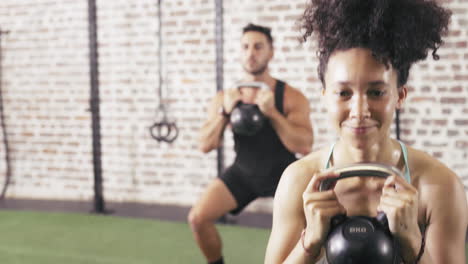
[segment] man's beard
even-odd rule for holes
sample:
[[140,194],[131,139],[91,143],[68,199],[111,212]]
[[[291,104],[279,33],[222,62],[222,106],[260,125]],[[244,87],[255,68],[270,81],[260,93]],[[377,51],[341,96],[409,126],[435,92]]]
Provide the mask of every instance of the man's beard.
[[247,69],[247,67],[243,66],[244,70],[248,73],[254,75],[260,75],[264,73],[267,69],[268,65],[268,63],[266,63],[262,65],[257,69],[251,70]]

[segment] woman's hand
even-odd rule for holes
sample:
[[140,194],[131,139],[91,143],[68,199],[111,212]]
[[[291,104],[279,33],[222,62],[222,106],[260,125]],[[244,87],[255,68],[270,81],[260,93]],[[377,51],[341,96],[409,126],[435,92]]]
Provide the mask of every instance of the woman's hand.
[[378,206],[377,210],[385,213],[387,217],[390,230],[400,243],[403,257],[406,261],[410,261],[409,259],[415,259],[419,251],[422,239],[422,236],[418,224],[418,193],[417,189],[405,181],[405,179],[400,176],[392,175],[387,178],[383,188],[379,206]]
[[304,247],[307,249],[320,249],[322,246],[326,238],[330,228],[330,224],[332,217],[341,214],[346,214],[346,210],[339,202],[333,187],[326,191],[319,192],[320,181],[321,182],[326,179],[338,177],[340,175],[329,171],[318,173],[314,175],[303,193],[303,203],[304,213],[306,220],[306,224],[304,240]]

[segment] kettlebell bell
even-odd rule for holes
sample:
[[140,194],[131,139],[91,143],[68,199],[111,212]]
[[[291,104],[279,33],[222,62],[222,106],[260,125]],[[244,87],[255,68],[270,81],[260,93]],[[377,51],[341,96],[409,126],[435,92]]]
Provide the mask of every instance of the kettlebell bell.
[[[396,242],[392,235],[388,226],[388,221],[385,213],[379,212],[376,218],[365,216],[352,216],[338,215],[332,218],[331,223],[330,230],[325,243],[326,257],[329,264],[394,264],[398,263],[398,255]],[[368,163],[362,163],[336,169],[335,172],[339,173],[339,177],[332,179],[327,179],[321,182],[319,190],[328,190],[332,183],[341,179],[352,177],[378,177],[385,178],[393,174],[401,175],[400,171],[393,167],[382,164]]]
[[[250,104],[239,102],[236,106],[232,111],[230,115],[230,122],[234,133],[246,136],[252,136],[262,129],[267,119],[256,104]],[[259,82],[251,82],[249,83],[242,83],[237,85],[237,89],[244,87],[251,87],[261,89],[268,89],[268,87],[265,83]]]

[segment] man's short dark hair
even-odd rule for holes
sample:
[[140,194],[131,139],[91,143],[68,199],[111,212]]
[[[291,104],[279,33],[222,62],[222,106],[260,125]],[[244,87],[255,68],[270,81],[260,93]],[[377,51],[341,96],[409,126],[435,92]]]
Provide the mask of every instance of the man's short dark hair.
[[263,34],[267,37],[267,39],[271,46],[272,44],[273,46],[273,39],[271,33],[271,28],[253,24],[254,23],[249,23],[248,25],[243,28],[243,34],[244,34],[251,31],[259,32]]

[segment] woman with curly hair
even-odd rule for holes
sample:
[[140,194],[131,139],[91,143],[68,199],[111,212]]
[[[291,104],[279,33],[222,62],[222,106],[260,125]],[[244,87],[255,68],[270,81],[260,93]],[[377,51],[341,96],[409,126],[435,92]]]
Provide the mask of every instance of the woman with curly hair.
[[[436,52],[442,43],[442,36],[447,33],[451,13],[435,1],[425,0],[311,0],[301,20],[304,33],[304,41],[310,38],[317,40],[319,62],[318,73],[323,86],[322,94],[328,108],[330,119],[338,134],[338,140],[329,147],[316,151],[293,163],[284,172],[275,195],[273,214],[273,224],[265,258],[265,264],[284,263],[326,263],[324,245],[334,216],[344,214],[348,216],[363,215],[374,217],[381,211],[386,214],[390,231],[397,242],[400,259],[397,263],[465,263],[465,236],[467,228],[468,210],[464,189],[457,175],[443,164],[427,154],[390,137],[390,129],[395,109],[401,108],[407,95],[406,85],[411,65],[426,58],[430,50],[435,60],[439,59]],[[404,176],[392,175],[384,179],[373,177],[354,177],[337,181],[331,190],[319,191],[320,181],[338,177],[333,169],[356,163],[377,163],[392,166],[401,171]]]

